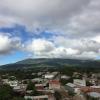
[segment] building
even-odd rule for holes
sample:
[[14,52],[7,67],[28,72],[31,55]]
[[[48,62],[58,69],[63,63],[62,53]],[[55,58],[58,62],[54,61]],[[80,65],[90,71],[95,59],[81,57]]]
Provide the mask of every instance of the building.
[[34,100],[45,100],[45,99],[49,100],[48,97],[48,95],[43,95],[39,96],[26,96],[25,97],[24,96],[25,100],[29,99]]
[[65,79],[66,80],[70,79],[70,76],[65,75],[61,75],[61,79]]
[[45,76],[45,79],[53,79],[54,77],[54,75],[52,74],[45,74],[44,78]]
[[20,84],[17,86],[13,87],[13,90],[17,92],[19,92],[26,91],[27,85],[28,84]]
[[80,88],[76,87],[76,85],[71,83],[67,83],[65,86],[65,89],[69,92],[74,93],[78,93],[76,94],[80,93]]
[[71,83],[67,83],[65,86],[65,89],[69,91],[70,92],[74,92],[75,85]]
[[93,98],[97,98],[96,99],[100,100],[100,93],[96,92],[89,92],[88,95]]
[[48,73],[44,75],[44,78],[47,79],[53,79],[55,77],[57,77],[55,76],[59,73],[57,72],[51,72],[53,73]]
[[86,93],[91,92],[96,92],[100,93],[100,86],[85,86],[87,87],[82,87],[80,88],[82,92]]
[[73,82],[76,86],[86,86],[86,81],[84,80],[78,79],[74,79]]
[[35,84],[36,90],[39,91],[44,90],[44,85],[42,84]]
[[49,83],[49,89],[60,89],[60,84],[59,80],[50,80]]
[[7,79],[2,79],[3,84],[8,84],[9,80]]
[[35,78],[30,81],[35,82],[36,82],[40,83],[44,81],[43,80],[42,78]]
[[15,87],[18,86],[18,81],[16,80],[12,81],[9,81],[8,83],[11,87]]

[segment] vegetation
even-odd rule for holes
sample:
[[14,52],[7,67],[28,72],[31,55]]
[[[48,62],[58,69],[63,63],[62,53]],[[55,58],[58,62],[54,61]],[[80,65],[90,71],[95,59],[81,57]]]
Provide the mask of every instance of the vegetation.
[[28,59],[21,61],[17,62],[17,63],[0,66],[2,67],[0,69],[5,70],[17,70],[21,69],[19,70],[33,69],[37,67],[42,68],[40,69],[44,69],[41,67],[50,67],[48,68],[52,67],[50,68],[54,67],[52,68],[56,67],[60,68],[65,67],[70,67],[78,69],[78,68],[88,72],[88,71],[93,70],[97,72],[100,72],[100,68],[99,65],[100,67],[100,62],[95,60],[82,60],[68,59],[62,59],[58,58],[52,59],[54,58],[50,59],[40,58],[42,59]]
[[13,90],[9,85],[4,85],[0,86],[0,100],[24,100],[24,98],[19,95],[17,96],[15,92]]
[[30,81],[28,84],[27,89],[27,90],[31,90],[33,91],[29,94],[31,95],[38,96],[38,95],[42,95],[42,93],[37,91],[35,87],[35,84]]
[[73,83],[73,78],[69,78],[68,80],[62,79],[61,80],[62,85],[64,85],[70,82],[71,83]]
[[62,97],[60,93],[56,91],[55,94],[56,100],[61,100]]
[[[73,60],[69,59],[71,60],[65,59],[38,59],[34,61],[34,64],[32,61],[33,61],[31,58],[31,62],[31,64],[28,59],[28,62],[27,62],[23,61],[19,63],[12,64],[3,66],[0,67],[4,68],[0,70],[0,77],[3,79],[16,80],[14,79],[20,80],[29,79],[29,80],[35,78],[39,77],[37,73],[42,71],[47,72],[47,71],[52,72],[57,71],[61,73],[62,74],[66,75],[71,76],[71,78],[67,80],[65,80],[61,79],[61,83],[64,85],[69,82],[73,83],[73,78],[75,78],[76,77],[72,77],[73,73],[74,72],[78,72],[82,74],[83,73],[88,73],[89,77],[91,76],[91,72],[96,73],[94,72],[99,73],[100,73],[100,62],[94,61],[84,61],[84,62],[81,60]],[[16,94],[12,89],[11,87],[7,85],[4,85],[0,87],[0,100],[24,100],[23,97],[18,94],[18,97]],[[32,90],[31,94],[29,95],[39,95],[43,94],[41,93],[37,91],[36,92],[35,84],[30,81],[28,82],[27,80],[25,81],[24,82],[24,83],[28,83],[28,85],[27,90]],[[55,96],[57,100],[61,100],[61,94],[60,96],[59,92],[55,92]],[[87,81],[87,86],[90,86],[91,85],[90,82]],[[94,100],[94,98],[91,98],[91,100]],[[71,95],[75,95],[70,93],[69,93]],[[11,76],[15,76],[16,77],[11,77]],[[81,78],[81,76],[77,77],[80,78]],[[98,80],[100,78],[99,76]],[[24,62],[26,63],[25,65]]]
[[13,92],[12,88],[8,85],[2,85],[4,86],[0,86],[0,100],[11,100],[13,93]]
[[26,100],[22,97],[15,97],[11,100]]
[[30,81],[28,84],[27,89],[27,90],[31,90],[35,91],[36,90],[35,85],[35,84]]

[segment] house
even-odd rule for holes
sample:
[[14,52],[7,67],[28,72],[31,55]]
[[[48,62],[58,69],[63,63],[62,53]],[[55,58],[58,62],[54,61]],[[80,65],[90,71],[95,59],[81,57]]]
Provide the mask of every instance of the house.
[[65,75],[61,75],[61,79],[63,79],[67,80],[71,77],[66,75]]
[[93,98],[100,100],[100,93],[96,92],[89,92],[88,95]]
[[50,80],[49,83],[49,89],[60,89],[60,84],[59,80]]
[[44,78],[47,79],[52,79],[59,73],[57,72],[51,72],[53,73],[48,73],[44,75]]
[[26,91],[27,85],[28,84],[20,84],[18,85],[13,87],[13,90],[17,92],[24,91]]
[[44,90],[44,85],[42,84],[35,84],[36,90],[39,91]]
[[25,100],[31,99],[32,100],[43,100],[47,99],[48,100],[48,95],[42,95],[40,96],[27,96],[23,97],[25,98]]
[[7,79],[2,79],[3,84],[8,84],[9,80]]
[[96,78],[92,78],[88,80],[90,81],[89,82],[94,85],[96,85],[97,79]]
[[43,79],[41,78],[35,78],[30,81],[35,82],[39,82],[37,83],[43,82]]
[[8,83],[11,87],[15,87],[18,86],[18,81],[16,80],[12,81],[8,81]]
[[80,93],[80,88],[78,88],[75,84],[69,83],[68,82],[65,86],[65,88],[68,92],[75,93]]
[[100,86],[88,86],[84,87],[81,87],[80,90],[85,93],[92,92],[96,92],[100,93]]
[[74,79],[73,82],[76,86],[86,86],[86,80],[76,79]]
[[12,87],[18,86],[18,80],[9,81],[8,79],[4,79],[2,80],[3,84],[7,84],[11,86]]
[[69,91],[70,92],[74,92],[75,85],[71,83],[67,83],[65,86],[65,89]]
[[45,79],[53,79],[55,75],[53,74],[45,74],[44,78],[45,76]]

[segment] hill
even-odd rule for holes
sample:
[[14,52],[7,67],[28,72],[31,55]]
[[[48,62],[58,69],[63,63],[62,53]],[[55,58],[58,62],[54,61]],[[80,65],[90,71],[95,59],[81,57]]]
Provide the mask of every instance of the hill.
[[56,67],[60,68],[58,67],[70,66],[74,67],[89,68],[99,68],[100,70],[100,61],[92,60],[83,60],[71,59],[67,59],[53,58],[41,58],[39,59],[27,59],[20,61],[17,62],[12,64],[8,64],[6,65],[0,66],[1,69],[8,69],[6,70],[14,69],[12,70],[21,69],[27,69],[31,68],[44,67]]

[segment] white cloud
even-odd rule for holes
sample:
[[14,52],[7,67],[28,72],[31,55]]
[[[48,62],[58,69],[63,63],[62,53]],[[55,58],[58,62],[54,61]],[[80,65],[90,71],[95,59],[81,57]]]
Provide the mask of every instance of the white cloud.
[[19,38],[15,37],[13,37],[13,38],[8,35],[10,34],[6,35],[3,35],[3,33],[0,33],[0,55],[4,55],[10,53],[15,50],[18,50],[21,46],[21,42]]
[[100,47],[100,43],[97,41],[96,40],[98,39],[86,38],[79,38],[81,39],[73,38],[68,38],[61,36],[57,36],[53,38],[52,41],[54,41],[55,44],[59,46],[64,46],[62,47],[69,48],[78,49],[82,52],[83,51],[93,51],[97,52]]
[[27,28],[33,30],[37,33],[36,29],[38,28],[41,30],[46,30],[46,29],[50,31],[61,33],[71,36],[81,37],[86,36],[84,37],[90,36],[94,36],[94,32],[96,34],[100,33],[97,31],[100,31],[99,27],[100,25],[100,11],[100,1],[98,0],[73,0],[75,1],[71,0],[49,0],[1,0],[0,7],[0,16],[3,16],[0,21],[0,26],[3,26],[12,25],[16,23],[18,24],[26,25]]
[[[28,50],[27,51],[32,53],[34,57],[43,58],[43,57],[46,58],[66,58],[81,59],[94,59],[100,55],[100,45],[99,47],[95,49],[95,44],[92,44],[97,42],[93,41],[90,41],[90,44],[87,40],[87,43],[85,40],[85,44],[84,46],[84,42],[80,40],[73,40],[76,41],[75,44],[79,42],[81,45],[81,46],[77,44],[77,45],[74,46],[76,47],[71,46],[72,42],[71,44],[72,40],[70,40],[71,45],[70,43],[67,47],[67,44],[66,46],[62,44],[58,46],[56,45],[58,44],[52,44],[54,43],[48,40],[42,39],[35,39],[33,40],[32,41],[27,43],[28,44],[24,46],[27,48],[24,48]],[[67,43],[67,40],[66,41]]]
[[16,19],[10,16],[8,16],[0,15],[0,26],[1,28],[6,27],[11,28],[12,27],[16,24],[23,24],[19,21],[20,20],[16,18]]
[[35,56],[40,57],[48,57],[46,58],[51,57],[66,57],[68,55],[73,55],[78,53],[78,50],[71,49],[71,48],[57,47],[53,44],[53,42],[43,39],[36,39],[32,40],[32,41],[27,43],[27,48],[26,46],[27,51],[32,52]]
[[76,49],[68,48],[61,47],[57,47],[59,48],[55,48],[52,52],[50,52],[51,57],[58,58],[71,58],[73,56],[78,54],[80,52]]
[[3,55],[11,53],[13,51],[19,50],[33,54],[34,57],[38,57],[53,58],[67,58],[84,59],[94,59],[100,55],[100,43],[97,42],[93,40],[85,40],[87,39],[83,40],[71,39],[67,39],[64,37],[59,37],[54,40],[39,39],[34,39],[30,40],[25,43],[22,44],[21,41],[21,39],[17,37],[13,37],[9,34],[5,34],[5,36],[2,32],[0,35],[0,55]]
[[[61,45],[57,46],[52,43],[54,42],[48,41],[50,40],[40,39],[36,39],[32,40],[33,41],[27,43],[27,47],[26,47],[28,52],[34,53],[32,54],[36,57],[40,57],[53,58],[75,58],[79,59],[78,58],[84,59],[88,58],[86,59],[94,59],[99,53],[100,46],[99,45],[98,52],[96,51],[95,50],[92,46],[91,44],[89,48],[88,46],[83,48],[82,46],[81,48],[79,44],[79,47],[75,48],[71,47],[71,48],[63,46],[63,44],[60,46]],[[70,41],[71,43],[71,40]],[[91,49],[92,48],[94,49]]]
[[92,37],[96,35],[100,34],[100,27],[99,29],[100,23],[100,1],[98,0],[91,0],[91,1],[85,9],[84,7],[84,9],[80,14],[76,14],[78,15],[72,17],[69,23],[68,30],[74,34],[77,36],[75,37],[84,37],[82,36],[87,37]]
[[100,43],[100,35],[96,36],[91,39],[97,42]]
[[[23,44],[25,49],[33,54],[33,55],[41,57],[56,57],[83,58],[96,58],[99,54],[100,56],[99,50],[100,52],[100,27],[99,29],[100,23],[100,1],[98,0],[48,0],[0,0],[0,27],[11,27],[15,24],[25,25],[27,29],[31,29],[32,33],[37,33],[37,29],[39,29],[38,32],[43,30],[54,33],[51,36],[55,38],[47,39],[33,39],[30,41],[25,41],[28,42]],[[1,54],[10,52],[14,49],[18,49],[20,45],[22,50],[23,48],[21,46],[21,41],[20,39],[15,37],[15,38],[5,35],[0,35],[0,52]]]
[[49,41],[42,39],[33,39],[32,41],[27,43],[27,45],[28,45],[26,49],[31,52],[37,55],[41,55],[43,53],[47,53],[51,51],[55,48],[53,43]]
[[[34,27],[34,31],[36,28],[44,29],[57,30],[59,31],[65,29],[67,27],[67,23],[68,23],[70,17],[76,15],[78,13],[80,13],[83,8],[87,5],[88,5],[88,4],[90,0],[73,0],[75,1],[71,0],[70,1],[68,0],[54,0],[56,1],[52,0],[8,0],[10,1],[6,0],[1,0],[0,7],[0,15],[2,15],[8,17],[10,17],[16,21],[16,18],[19,23],[21,20],[22,25],[24,23],[28,28],[32,28],[33,29]],[[5,22],[7,20],[8,22],[8,19],[5,18]],[[10,20],[11,22],[12,24],[12,20]]]

